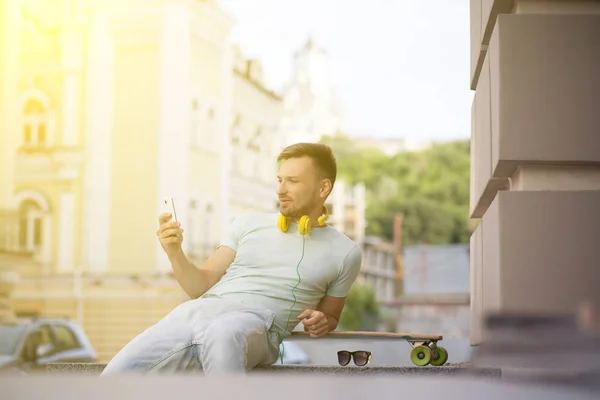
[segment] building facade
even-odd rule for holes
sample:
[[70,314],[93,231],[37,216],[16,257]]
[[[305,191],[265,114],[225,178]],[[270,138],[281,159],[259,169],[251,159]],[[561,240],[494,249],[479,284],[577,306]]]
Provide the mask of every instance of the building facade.
[[318,142],[323,135],[331,135],[344,130],[343,118],[331,80],[327,52],[309,38],[303,48],[297,51],[294,55],[291,78],[284,90],[284,112],[282,122],[282,126],[284,133],[284,144],[287,145],[300,142]]
[[[87,332],[102,361],[108,360],[126,343],[187,298],[171,274],[171,268],[155,236],[164,198],[173,196],[178,220],[185,227],[185,251],[193,262],[202,263],[218,243],[233,215],[249,211],[276,211],[276,155],[285,145],[285,98],[265,88],[260,61],[247,59],[228,39],[235,23],[213,1],[191,2],[152,0],[141,3],[78,0],[59,2],[48,8],[43,2],[0,0],[1,55],[0,93],[0,313],[62,315],[78,320]],[[364,235],[364,187],[348,188],[339,182],[331,199],[332,223],[360,243]]]
[[600,56],[598,41],[600,34],[600,2],[588,1],[471,0],[471,62],[470,87],[475,93],[472,110],[471,157],[471,217],[480,221],[471,238],[471,344],[478,345],[486,341],[484,317],[498,313],[575,313],[582,304],[589,302],[599,308],[600,256],[597,238],[600,234],[600,150],[598,111]]
[[[213,2],[153,1],[132,4],[110,0],[58,2],[52,9],[39,2],[3,0],[1,4],[2,54],[0,118],[2,137],[0,168],[0,298],[12,291],[11,306],[19,315],[58,314],[80,320],[103,361],[108,359],[125,343],[187,298],[172,276],[170,266],[156,238],[157,216],[164,211],[162,199],[173,196],[178,219],[185,229],[185,250],[192,260],[201,263],[218,242],[243,196],[239,189],[240,176],[236,161],[251,154],[260,162],[257,182],[241,189],[260,194],[251,205],[261,211],[274,206],[274,183],[271,187],[272,201],[265,202],[267,182],[274,181],[275,162],[266,162],[280,147],[278,125],[281,118],[281,99],[261,86],[261,74],[255,62],[239,62],[237,51],[228,41],[234,22]],[[241,125],[251,134],[240,139],[246,151],[239,155],[235,134]]]
[[283,133],[281,129],[281,120],[283,113],[283,102],[281,96],[265,87],[262,67],[259,60],[247,60],[236,46],[234,54],[233,107],[233,118],[231,130],[232,161],[230,202],[232,215],[249,211],[276,212],[276,196],[277,156],[283,147]]

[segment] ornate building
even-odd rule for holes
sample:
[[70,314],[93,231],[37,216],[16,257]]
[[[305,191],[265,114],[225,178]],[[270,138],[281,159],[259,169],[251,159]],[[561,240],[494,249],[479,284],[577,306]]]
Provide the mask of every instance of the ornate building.
[[[228,41],[234,22],[212,1],[185,2],[152,0],[141,3],[78,0],[57,2],[50,8],[42,2],[2,0],[0,13],[2,32],[0,90],[0,131],[2,135],[0,166],[0,304],[11,304],[18,314],[59,314],[80,320],[103,361],[107,359],[125,343],[187,298],[170,274],[170,266],[155,236],[162,198],[174,197],[178,220],[185,226],[186,251],[194,261],[202,262],[218,242],[224,227],[244,196],[244,190],[255,192],[254,187],[238,187],[246,172],[236,162],[253,154],[260,194],[255,208],[268,209],[265,188],[275,165],[264,161],[277,152],[281,100],[263,87],[258,63],[244,61]],[[232,154],[242,145],[245,152]],[[11,272],[18,272],[19,282]]]
[[[119,348],[187,298],[172,276],[170,265],[155,236],[164,197],[174,197],[178,220],[185,229],[185,252],[200,265],[217,244],[232,216],[243,211],[275,211],[276,156],[284,145],[285,113],[300,105],[283,104],[285,99],[265,88],[260,61],[244,59],[241,50],[228,42],[234,23],[213,1],[148,0],[141,3],[76,0],[48,3],[29,0],[0,0],[2,39],[0,46],[0,135],[0,315],[9,315],[11,307],[18,315],[60,314],[81,322],[103,362],[109,359]],[[332,223],[359,241],[364,231],[364,208],[360,199],[346,198],[347,189],[340,182],[333,197]],[[347,211],[354,203],[363,209],[357,213]],[[330,121],[322,126],[338,126]]]

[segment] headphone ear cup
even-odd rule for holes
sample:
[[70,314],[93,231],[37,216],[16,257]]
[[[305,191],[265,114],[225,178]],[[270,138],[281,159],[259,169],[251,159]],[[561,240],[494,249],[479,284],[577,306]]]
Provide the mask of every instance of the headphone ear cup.
[[288,218],[281,214],[280,213],[278,217],[277,224],[278,228],[283,232],[287,232],[287,231],[289,228],[289,222],[290,222],[289,218]]
[[317,219],[319,226],[325,226],[326,222],[327,221],[329,217],[329,213],[327,207],[324,206],[323,209],[323,214]]
[[323,215],[318,218],[318,222],[319,226],[324,226],[327,219],[327,217]]
[[310,232],[311,226],[311,221],[309,217],[307,216],[302,216],[299,222],[298,227],[299,233],[302,235],[308,234]]

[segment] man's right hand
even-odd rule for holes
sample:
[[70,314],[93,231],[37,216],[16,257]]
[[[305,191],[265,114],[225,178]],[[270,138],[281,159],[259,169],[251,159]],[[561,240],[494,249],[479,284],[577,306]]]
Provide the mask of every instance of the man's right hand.
[[182,251],[183,231],[179,222],[169,222],[172,216],[170,213],[160,214],[158,219],[159,223],[159,227],[156,233],[161,245],[167,256],[171,257]]

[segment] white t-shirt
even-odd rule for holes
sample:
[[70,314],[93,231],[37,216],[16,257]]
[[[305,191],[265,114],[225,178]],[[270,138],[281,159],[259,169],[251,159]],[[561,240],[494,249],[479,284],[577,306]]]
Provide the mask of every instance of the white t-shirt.
[[287,232],[283,233],[277,226],[277,214],[243,214],[234,219],[229,228],[226,239],[220,244],[236,251],[235,259],[219,282],[205,293],[202,297],[220,297],[238,301],[254,306],[268,309],[276,313],[275,327],[281,334],[287,325],[286,334],[292,331],[298,323],[297,316],[306,309],[315,309],[322,298],[326,295],[334,297],[345,297],[356,278],[361,267],[362,252],[359,246],[346,236],[330,226],[322,227],[313,227],[308,236],[299,234],[297,224],[291,223]]

